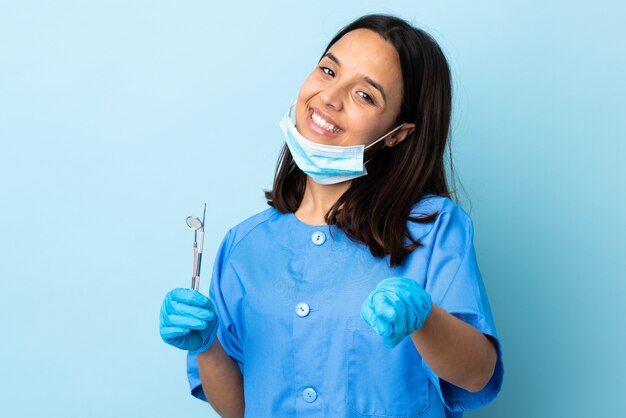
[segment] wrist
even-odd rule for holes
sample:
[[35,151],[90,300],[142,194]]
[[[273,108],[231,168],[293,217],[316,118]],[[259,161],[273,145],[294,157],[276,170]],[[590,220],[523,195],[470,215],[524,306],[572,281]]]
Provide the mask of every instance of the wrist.
[[196,350],[199,352],[188,352],[191,354],[195,354],[198,358],[202,358],[206,360],[214,359],[218,357],[220,355],[219,354],[216,342],[207,349],[203,351],[199,350]]
[[420,336],[429,333],[433,327],[433,323],[437,321],[437,317],[439,314],[440,309],[434,304],[432,304],[428,314],[423,322],[421,327],[415,330],[410,334],[413,336]]
[[211,347],[215,345],[214,343],[217,337],[217,329],[219,323],[215,322],[212,329],[210,333],[203,341],[202,346],[197,349],[193,350],[189,350],[189,354],[196,355],[210,351]]

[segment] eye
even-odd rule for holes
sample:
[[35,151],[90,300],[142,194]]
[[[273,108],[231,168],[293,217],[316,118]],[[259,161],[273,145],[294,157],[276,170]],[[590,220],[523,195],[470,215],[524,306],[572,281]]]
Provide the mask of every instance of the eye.
[[332,77],[334,77],[335,74],[334,71],[327,67],[319,66],[320,70],[326,74]]
[[372,104],[376,104],[375,103],[371,96],[370,96],[366,93],[362,91],[357,92],[363,99]]

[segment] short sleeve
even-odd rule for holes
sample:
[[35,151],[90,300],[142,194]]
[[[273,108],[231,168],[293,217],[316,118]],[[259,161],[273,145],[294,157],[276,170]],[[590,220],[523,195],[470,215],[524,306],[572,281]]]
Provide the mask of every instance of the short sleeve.
[[497,350],[497,360],[495,369],[491,379],[481,391],[473,393],[456,386],[439,378],[422,359],[423,365],[431,381],[448,409],[453,412],[476,409],[485,406],[494,399],[500,391],[503,380],[502,350],[497,334],[487,295],[477,261],[473,241],[473,224],[468,214],[458,205],[452,203],[449,207],[442,209],[437,229],[431,257],[428,265],[425,286],[425,290],[431,295],[433,303],[455,316],[478,329],[491,340]]
[[[237,302],[241,299],[237,297],[237,286],[234,282],[234,277],[228,275],[227,268],[230,249],[232,245],[232,233],[230,230],[218,249],[214,264],[209,290],[209,297],[213,303],[218,319],[217,338],[226,352],[238,366],[243,374],[243,350],[240,336],[237,333]],[[191,393],[196,398],[207,401],[202,388],[198,368],[197,355],[187,353],[187,372]]]

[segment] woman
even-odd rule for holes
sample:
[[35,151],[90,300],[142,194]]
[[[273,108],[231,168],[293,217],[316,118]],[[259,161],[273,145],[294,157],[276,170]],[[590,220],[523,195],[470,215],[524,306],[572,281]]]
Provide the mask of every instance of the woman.
[[167,294],[161,310],[161,336],[167,343],[188,351],[188,375],[193,395],[209,402],[222,417],[240,417],[250,417],[462,417],[462,410],[479,408],[494,399],[501,387],[503,372],[500,345],[474,252],[472,220],[451,200],[443,165],[451,111],[450,75],[446,59],[432,38],[397,17],[369,14],[348,25],[333,38],[280,124],[286,139],[272,190],[265,193],[271,207],[230,229],[218,251],[208,298],[190,289],[176,289]]

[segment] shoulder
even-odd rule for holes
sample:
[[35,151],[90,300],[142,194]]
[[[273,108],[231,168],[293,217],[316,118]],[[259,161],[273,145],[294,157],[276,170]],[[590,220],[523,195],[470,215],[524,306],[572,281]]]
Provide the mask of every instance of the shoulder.
[[272,207],[270,207],[245,219],[229,229],[229,230],[225,238],[230,251],[240,242],[253,231],[264,224],[273,217],[280,215],[278,211]]
[[424,223],[408,220],[408,226],[409,230],[414,238],[424,238],[428,236],[436,236],[445,233],[459,236],[460,239],[473,232],[473,224],[470,215],[458,204],[448,197],[433,195],[426,195],[411,208],[410,217],[422,217],[436,213],[436,218],[430,222]]
[[270,207],[245,219],[229,229],[222,240],[216,255],[216,265],[222,266],[226,265],[228,261],[231,257],[235,248],[254,230],[265,223],[274,216],[279,214],[275,209]]
[[470,218],[467,212],[458,204],[448,197],[429,194],[422,197],[420,201],[414,204],[411,210],[411,216],[420,215],[427,215],[435,212],[439,212],[439,215],[444,214],[453,214],[462,218],[466,219]]

